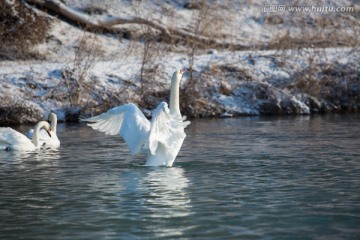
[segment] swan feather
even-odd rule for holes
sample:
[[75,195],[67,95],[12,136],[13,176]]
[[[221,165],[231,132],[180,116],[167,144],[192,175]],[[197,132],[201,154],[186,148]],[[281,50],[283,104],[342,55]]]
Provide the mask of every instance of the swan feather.
[[81,121],[91,122],[87,124],[94,129],[105,133],[109,135],[120,135],[124,139],[128,146],[132,155],[134,155],[139,152],[145,143],[150,129],[150,123],[149,121],[135,104],[130,103],[117,107],[113,108],[104,113],[100,114],[100,115],[84,119],[81,119]]

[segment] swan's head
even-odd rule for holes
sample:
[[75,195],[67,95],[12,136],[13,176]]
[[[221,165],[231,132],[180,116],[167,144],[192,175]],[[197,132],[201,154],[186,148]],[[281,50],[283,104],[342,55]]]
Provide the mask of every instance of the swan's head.
[[173,73],[173,79],[175,79],[175,78],[180,81],[183,75],[186,71],[185,69],[181,69]]
[[[47,130],[46,131],[50,138],[51,136],[51,132],[50,134],[51,129],[50,128],[50,124],[48,122],[44,121],[41,121],[37,123],[34,128],[34,134],[37,134],[40,130],[41,129]],[[33,136],[34,138],[34,135]]]
[[53,112],[51,112],[48,117],[48,121],[51,121],[49,122],[57,120],[57,115]]

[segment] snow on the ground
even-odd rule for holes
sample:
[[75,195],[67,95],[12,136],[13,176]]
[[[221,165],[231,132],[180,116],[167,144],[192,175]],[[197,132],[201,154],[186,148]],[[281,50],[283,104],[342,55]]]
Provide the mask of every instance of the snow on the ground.
[[[294,92],[290,92],[287,88],[292,82],[292,76],[297,69],[301,69],[308,64],[306,55],[303,59],[287,57],[287,63],[280,67],[273,66],[278,60],[273,51],[259,51],[257,52],[224,52],[213,54],[205,54],[197,56],[195,60],[194,71],[200,76],[196,81],[202,84],[207,83],[205,91],[213,88],[211,96],[203,95],[202,97],[217,104],[220,112],[216,116],[224,114],[243,115],[275,114],[279,113],[298,114],[310,114],[310,107]],[[0,95],[10,97],[14,102],[31,101],[46,115],[52,110],[60,114],[59,119],[64,121],[66,111],[77,111],[87,103],[92,102],[92,105],[101,104],[104,99],[114,98],[119,100],[117,104],[133,101],[141,105],[142,99],[140,95],[141,82],[139,82],[138,73],[141,63],[135,58],[127,58],[114,61],[105,61],[97,62],[88,73],[82,84],[87,86],[93,92],[101,96],[100,100],[88,93],[84,94],[80,103],[72,106],[67,97],[69,90],[63,74],[69,66],[65,63],[22,63],[15,66],[10,62],[4,63],[0,70],[0,77],[6,81],[1,81]],[[156,92],[168,91],[172,72],[186,66],[186,59],[183,54],[174,55],[166,60],[166,65],[161,61],[161,74],[155,75],[152,81],[156,81],[146,90],[156,96]],[[359,54],[348,55],[345,50],[330,49],[323,52],[327,65],[330,59],[335,62],[340,61],[346,56],[359,59]],[[231,92],[221,93],[219,87],[224,81]],[[230,65],[234,70],[233,75],[223,76],[230,73],[221,69]],[[182,86],[183,93],[190,90],[185,88],[185,84],[188,80],[188,75],[184,75]],[[215,75],[200,75],[212,70]],[[251,53],[253,61],[246,61]],[[244,70],[245,75],[235,75]],[[83,114],[91,113],[88,108]],[[165,99],[157,98],[158,102]],[[80,95],[83,91],[79,89]],[[318,64],[323,63],[319,60]],[[283,84],[279,84],[282,80]]]
[[[149,67],[155,71],[145,76],[145,82],[140,81],[140,74],[143,43],[106,35],[97,35],[83,31],[52,16],[53,25],[46,42],[37,46],[37,50],[47,57],[45,61],[32,61],[0,62],[0,97],[1,107],[12,114],[11,108],[22,104],[45,117],[52,111],[58,112],[59,120],[76,120],[78,116],[102,112],[119,104],[132,101],[138,104],[147,113],[160,101],[167,100],[171,75],[176,69],[187,68],[189,63],[188,50],[178,45],[174,51],[164,51],[152,58]],[[192,117],[252,115],[267,114],[308,114],[312,112],[334,110],[344,106],[355,110],[360,107],[358,102],[352,102],[356,97],[336,101],[321,97],[321,91],[330,90],[317,84],[327,78],[333,79],[330,69],[340,66],[352,66],[352,73],[345,69],[344,74],[338,77],[339,85],[347,81],[346,77],[350,74],[349,96],[359,90],[359,71],[360,53],[359,48],[339,48],[319,48],[258,51],[235,51],[215,49],[197,52],[193,68],[195,83],[192,89],[188,89],[189,75],[185,75],[182,82],[182,94],[189,97],[195,89],[194,99],[186,99],[191,106],[183,107],[184,112]],[[221,1],[214,1],[214,5],[221,13],[212,13],[214,18],[224,15],[218,22],[225,21],[219,27],[219,41],[244,44],[248,46],[268,43],[286,34],[292,37],[303,37],[305,29],[312,32],[315,19],[335,17],[330,14],[314,13],[309,18],[310,23],[301,29],[296,22],[302,16],[286,12],[272,14],[261,11],[267,1],[231,1],[229,5]],[[84,7],[98,6],[108,11],[103,15],[91,15],[95,18],[118,16],[124,17],[137,15],[165,25],[182,29],[191,29],[194,22],[195,11],[183,7],[189,1],[135,1],[135,5],[128,1],[96,0],[88,1],[65,0],[65,4],[80,12]],[[81,72],[81,62],[76,62],[75,54],[84,38],[87,43],[96,48],[97,54],[89,70],[84,70],[84,78],[80,80],[76,78]],[[351,1],[323,1],[317,4],[340,6],[359,6]],[[345,34],[349,30],[349,26],[343,26],[336,30]],[[279,22],[268,24],[269,17],[279,17]],[[297,5],[312,5],[311,1],[298,1]],[[279,0],[271,4],[288,4],[288,2]],[[359,20],[349,14],[348,18],[350,22]],[[19,122],[36,121],[25,117]]]

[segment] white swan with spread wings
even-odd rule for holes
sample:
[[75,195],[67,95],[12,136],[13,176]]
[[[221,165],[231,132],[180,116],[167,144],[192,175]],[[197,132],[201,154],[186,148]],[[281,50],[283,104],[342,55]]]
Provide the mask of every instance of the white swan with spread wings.
[[170,109],[166,102],[161,102],[153,112],[151,121],[148,120],[137,106],[131,103],[116,107],[100,115],[84,119],[82,121],[91,122],[87,124],[94,129],[111,135],[115,135],[119,134],[127,143],[132,155],[142,152],[147,153],[146,166],[172,166],[173,163],[181,147],[186,136],[184,128],[191,123],[181,116],[179,105],[179,87],[180,81],[185,70],[174,71],[171,81],[170,102]]

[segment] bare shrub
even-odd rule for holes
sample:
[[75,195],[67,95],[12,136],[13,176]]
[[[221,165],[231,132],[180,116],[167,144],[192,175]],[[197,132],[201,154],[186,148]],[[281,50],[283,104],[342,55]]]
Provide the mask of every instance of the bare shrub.
[[[161,70],[163,69],[159,63],[168,52],[168,48],[159,38],[157,31],[149,25],[139,24],[137,34],[135,34],[130,44],[134,49],[130,49],[131,53],[140,55],[141,63],[137,78],[138,78],[140,82],[139,91],[140,95],[143,100],[140,104],[140,107],[147,108],[154,108],[158,103],[161,97],[163,97],[162,94],[158,94],[164,87],[158,81],[160,77],[164,77],[165,73]],[[151,11],[145,11],[146,6],[140,1],[132,1],[132,7],[135,15],[141,17],[147,21],[152,22],[156,22]],[[166,12],[166,8],[161,10]]]
[[294,78],[294,83],[288,87],[293,93],[305,93],[311,98],[310,101],[314,101],[316,98],[322,105],[318,104],[316,111],[325,112],[355,112],[359,110],[360,106],[360,100],[359,96],[360,88],[360,73],[357,64],[353,63],[347,64],[332,63],[330,64],[314,64],[311,69],[307,68],[295,73],[292,77]]
[[306,68],[296,73],[291,77],[294,79],[293,83],[287,88],[291,89],[295,89],[300,92],[305,93],[309,95],[317,98],[321,96],[320,95],[321,87],[319,82],[316,77],[317,77],[314,71],[314,69],[310,68]]
[[74,77],[80,81],[84,80],[84,79],[88,72],[94,65],[98,61],[103,58],[104,51],[102,49],[97,36],[88,33],[84,31],[82,36],[78,39],[78,45],[76,46],[75,55],[72,68],[74,69]]
[[[344,47],[342,46],[353,47],[359,46],[359,36],[360,30],[358,17],[354,17],[353,15],[357,16],[356,9],[353,5],[355,12],[302,12],[286,13],[289,15],[282,17],[286,19],[283,23],[292,28],[287,28],[286,34],[279,35],[270,41],[268,48],[273,49],[309,48],[309,47],[313,48]],[[275,14],[271,14],[266,17],[265,23],[273,25],[273,24],[278,22],[278,16]],[[300,6],[305,3],[298,1],[294,5]]]
[[[196,118],[213,117],[221,115],[220,109],[217,102],[213,100],[213,95],[221,90],[223,93],[230,94],[231,92],[231,88],[228,84],[224,84],[220,81],[213,82],[212,79],[214,71],[218,70],[211,67],[207,67],[200,72],[194,72],[193,81],[191,86],[187,80],[181,89],[180,100],[180,106],[183,112],[189,117]],[[216,76],[221,76],[218,72]]]
[[154,59],[157,54],[157,45],[153,38],[154,38],[154,34],[153,36],[152,31],[148,26],[142,26],[142,32],[143,32],[142,36],[143,46],[142,44],[141,64],[139,76],[141,83],[140,91],[141,95],[145,95],[151,84],[151,83],[155,81],[154,77],[157,73],[158,72],[158,68],[153,64],[155,59]]
[[[188,79],[184,85],[183,89],[184,89],[182,96],[182,108],[192,116],[190,117],[197,117],[212,116],[214,113],[210,109],[214,108],[209,101],[208,101],[204,101],[206,94],[206,90],[208,87],[208,81],[202,81],[202,77],[207,77],[205,72],[198,73],[194,74],[194,68],[196,57],[201,51],[203,49],[208,49],[216,46],[216,40],[222,33],[221,29],[225,26],[228,14],[226,14],[228,9],[220,2],[210,2],[203,0],[193,3],[184,7],[192,9],[192,17],[191,26],[189,26],[191,34],[198,37],[203,36],[207,37],[210,41],[203,42],[195,41],[191,38],[187,39],[187,54],[189,63],[188,72]],[[210,107],[203,105],[207,102]],[[200,109],[200,113],[196,110],[194,109]]]
[[200,49],[207,49],[211,48],[215,46],[215,40],[219,34],[221,36],[221,30],[224,26],[227,19],[226,17],[226,9],[219,3],[215,2],[211,4],[208,1],[202,0],[196,3],[197,7],[193,10],[192,15],[192,19],[190,28],[190,32],[195,36],[206,36],[211,41],[204,42],[200,42],[190,38],[187,41],[188,49],[187,53],[189,61],[189,81],[192,82],[193,80],[193,69],[195,60],[195,56],[198,54]]
[[86,6],[82,8],[81,7],[81,11],[87,14],[92,15],[99,15],[106,14],[108,13],[107,9],[100,5],[91,4]]
[[17,99],[9,94],[0,97],[0,103],[1,101],[0,110],[0,125],[11,125],[37,122],[38,120],[43,118],[43,114],[42,111],[38,105],[30,101]]
[[[278,67],[294,68],[290,65],[297,59],[306,64],[299,69],[296,69],[290,78],[293,79],[292,83],[286,88],[293,93],[305,95],[303,101],[315,108],[316,112],[329,112],[336,111],[340,112],[355,111],[359,104],[354,89],[359,91],[359,83],[356,77],[358,74],[358,64],[350,55],[358,51],[360,30],[358,22],[358,18],[354,18],[350,13],[303,13],[290,14],[287,18],[286,24],[290,24],[296,31],[290,29],[275,38],[269,43],[268,48],[277,50],[275,54],[280,57]],[[335,47],[340,51],[349,55],[347,63],[339,63],[329,58],[328,47]],[[345,50],[340,47],[350,47]],[[293,59],[289,63],[288,58]]]
[[226,75],[223,77],[228,78],[232,78],[241,81],[249,82],[254,80],[253,77],[247,69],[229,65],[219,65],[218,67],[220,71],[224,73]]
[[62,77],[64,80],[68,90],[68,98],[70,106],[77,105],[84,97],[84,91],[90,91],[86,83],[86,79],[88,76],[89,71],[103,56],[103,51],[99,43],[98,37],[87,32],[88,31],[83,31],[83,35],[79,39],[76,48],[75,52],[74,59],[70,67],[62,72]]
[[32,46],[42,42],[45,40],[46,34],[50,27],[50,23],[49,19],[42,16],[31,8],[19,0],[15,0],[11,1],[0,1],[0,59],[10,60],[23,59],[34,59],[44,58],[32,50]]
[[359,110],[360,106],[360,100],[359,96],[360,88],[360,75],[359,66],[356,64],[330,64],[325,67],[323,67],[320,73],[322,77],[321,78],[320,83],[322,88],[321,91],[321,98],[334,105],[337,106],[340,111],[351,112],[355,112]]
[[272,25],[277,25],[282,24],[284,23],[284,19],[283,16],[276,14],[272,14],[274,15],[269,15],[265,17],[265,23]]

